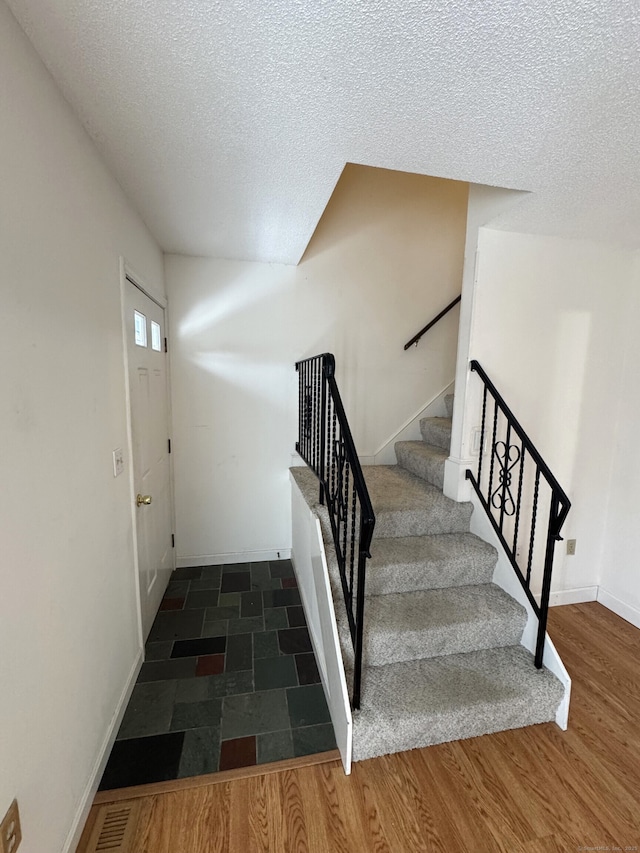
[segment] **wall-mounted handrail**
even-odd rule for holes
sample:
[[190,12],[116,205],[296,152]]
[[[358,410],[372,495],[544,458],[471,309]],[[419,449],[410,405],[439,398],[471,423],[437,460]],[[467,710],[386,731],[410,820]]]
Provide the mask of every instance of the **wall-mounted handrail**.
[[420,331],[410,340],[403,346],[405,351],[413,345],[417,345],[423,335],[428,331],[456,305],[461,301],[461,295],[459,295],[445,308],[435,317]]
[[333,354],[325,353],[296,363],[299,379],[299,437],[295,449],[319,479],[319,503],[327,506],[352,642],[354,647],[354,664],[352,705],[355,710],[360,706],[366,566],[375,523],[375,517],[359,460],[335,378],[335,360]]
[[[484,384],[479,458],[476,473],[467,468],[466,473],[511,563],[538,618],[538,630],[535,657],[535,667],[542,667],[551,582],[555,542],[561,540],[560,532],[571,506],[569,499],[546,463],[478,361],[471,360],[470,371],[477,373]],[[532,575],[539,563],[542,567],[541,599],[539,604],[531,590]],[[548,517],[545,542],[535,538],[546,513]],[[487,451],[491,454],[487,465],[482,465]],[[490,448],[485,446],[490,435]]]

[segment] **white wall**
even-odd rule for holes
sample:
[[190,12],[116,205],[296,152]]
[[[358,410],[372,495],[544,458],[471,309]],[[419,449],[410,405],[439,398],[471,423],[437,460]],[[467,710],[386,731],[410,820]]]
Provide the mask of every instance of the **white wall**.
[[[627,334],[627,308],[632,282],[632,256],[627,252],[602,245],[481,229],[476,275],[477,287],[469,357],[479,359],[574,503],[562,535],[577,539],[576,556],[567,556],[562,544],[556,547],[553,589],[556,593],[583,590],[586,597],[600,582],[601,568],[609,558],[605,528],[617,410],[623,387],[622,342]],[[472,427],[480,425],[480,413],[467,412],[465,420],[466,442]]]
[[335,354],[340,387],[360,456],[374,456],[403,423],[449,384],[454,376],[458,313],[455,309],[416,347],[404,353],[403,344],[460,292],[468,185],[420,176],[350,165],[345,169],[299,267],[169,256],[165,260],[170,304],[178,559],[183,563],[262,558],[291,547],[288,469],[297,436],[297,378],[294,361],[329,350]]
[[640,256],[634,258],[634,272],[630,296],[619,307],[626,317],[624,335],[619,345],[614,344],[617,351],[625,354],[620,373],[620,389],[614,427],[611,431],[610,438],[613,457],[609,489],[610,495],[605,542],[598,600],[640,628],[640,515],[638,510],[640,489],[640,453],[638,449],[638,437],[640,433],[640,396],[638,389],[640,354],[640,336],[638,332],[640,321]]
[[140,219],[133,212],[3,2],[0,2],[0,302],[2,314],[0,392],[1,463],[0,520],[2,547],[0,613],[0,819],[15,795],[19,800],[23,829],[22,853],[58,853],[69,844],[114,714],[139,656],[139,632],[135,596],[130,499],[127,475],[113,479],[111,451],[126,446],[125,394],[120,305],[119,260],[121,254],[161,291],[163,287],[162,256]]

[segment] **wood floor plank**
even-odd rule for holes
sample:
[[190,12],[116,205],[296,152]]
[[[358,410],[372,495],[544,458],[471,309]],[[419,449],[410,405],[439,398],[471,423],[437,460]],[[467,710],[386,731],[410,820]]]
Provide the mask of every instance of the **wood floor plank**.
[[[354,765],[352,776],[346,777],[338,760],[310,766],[288,765],[250,776],[205,779],[181,790],[134,792],[141,805],[133,853],[461,853],[568,853],[582,848],[637,849],[640,844],[640,631],[595,602],[551,609],[548,629],[574,681],[568,732],[547,724],[370,760]],[[94,806],[87,827],[88,831],[98,806]]]

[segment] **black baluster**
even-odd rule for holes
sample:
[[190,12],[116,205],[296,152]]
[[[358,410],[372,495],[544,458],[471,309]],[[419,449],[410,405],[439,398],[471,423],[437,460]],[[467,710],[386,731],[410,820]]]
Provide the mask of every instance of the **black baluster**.
[[520,517],[521,501],[523,482],[523,478],[525,459],[525,449],[524,442],[522,442],[521,447],[520,464],[520,468],[518,486],[517,504],[514,531],[514,535],[512,551],[515,558],[516,556],[516,552]]
[[481,489],[481,480],[483,456],[484,443],[486,414],[487,396],[487,387],[484,385],[482,412],[481,430],[478,469],[478,474],[477,479],[478,485]]
[[540,474],[540,469],[537,465],[536,472],[532,511],[532,516],[530,536],[530,543],[526,577],[527,586],[530,586],[535,535],[537,511]]
[[495,449],[497,431],[498,409],[498,404],[494,397],[494,418],[491,448],[491,454],[490,471],[487,498],[487,504],[491,501],[494,468]]

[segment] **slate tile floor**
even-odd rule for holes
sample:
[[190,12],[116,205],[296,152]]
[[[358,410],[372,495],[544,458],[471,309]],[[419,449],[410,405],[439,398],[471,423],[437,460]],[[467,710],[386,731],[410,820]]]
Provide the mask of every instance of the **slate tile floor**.
[[309,636],[291,561],[278,561],[178,569],[174,573],[147,641],[145,659],[99,788],[112,789],[193,776],[321,752],[337,747]]

